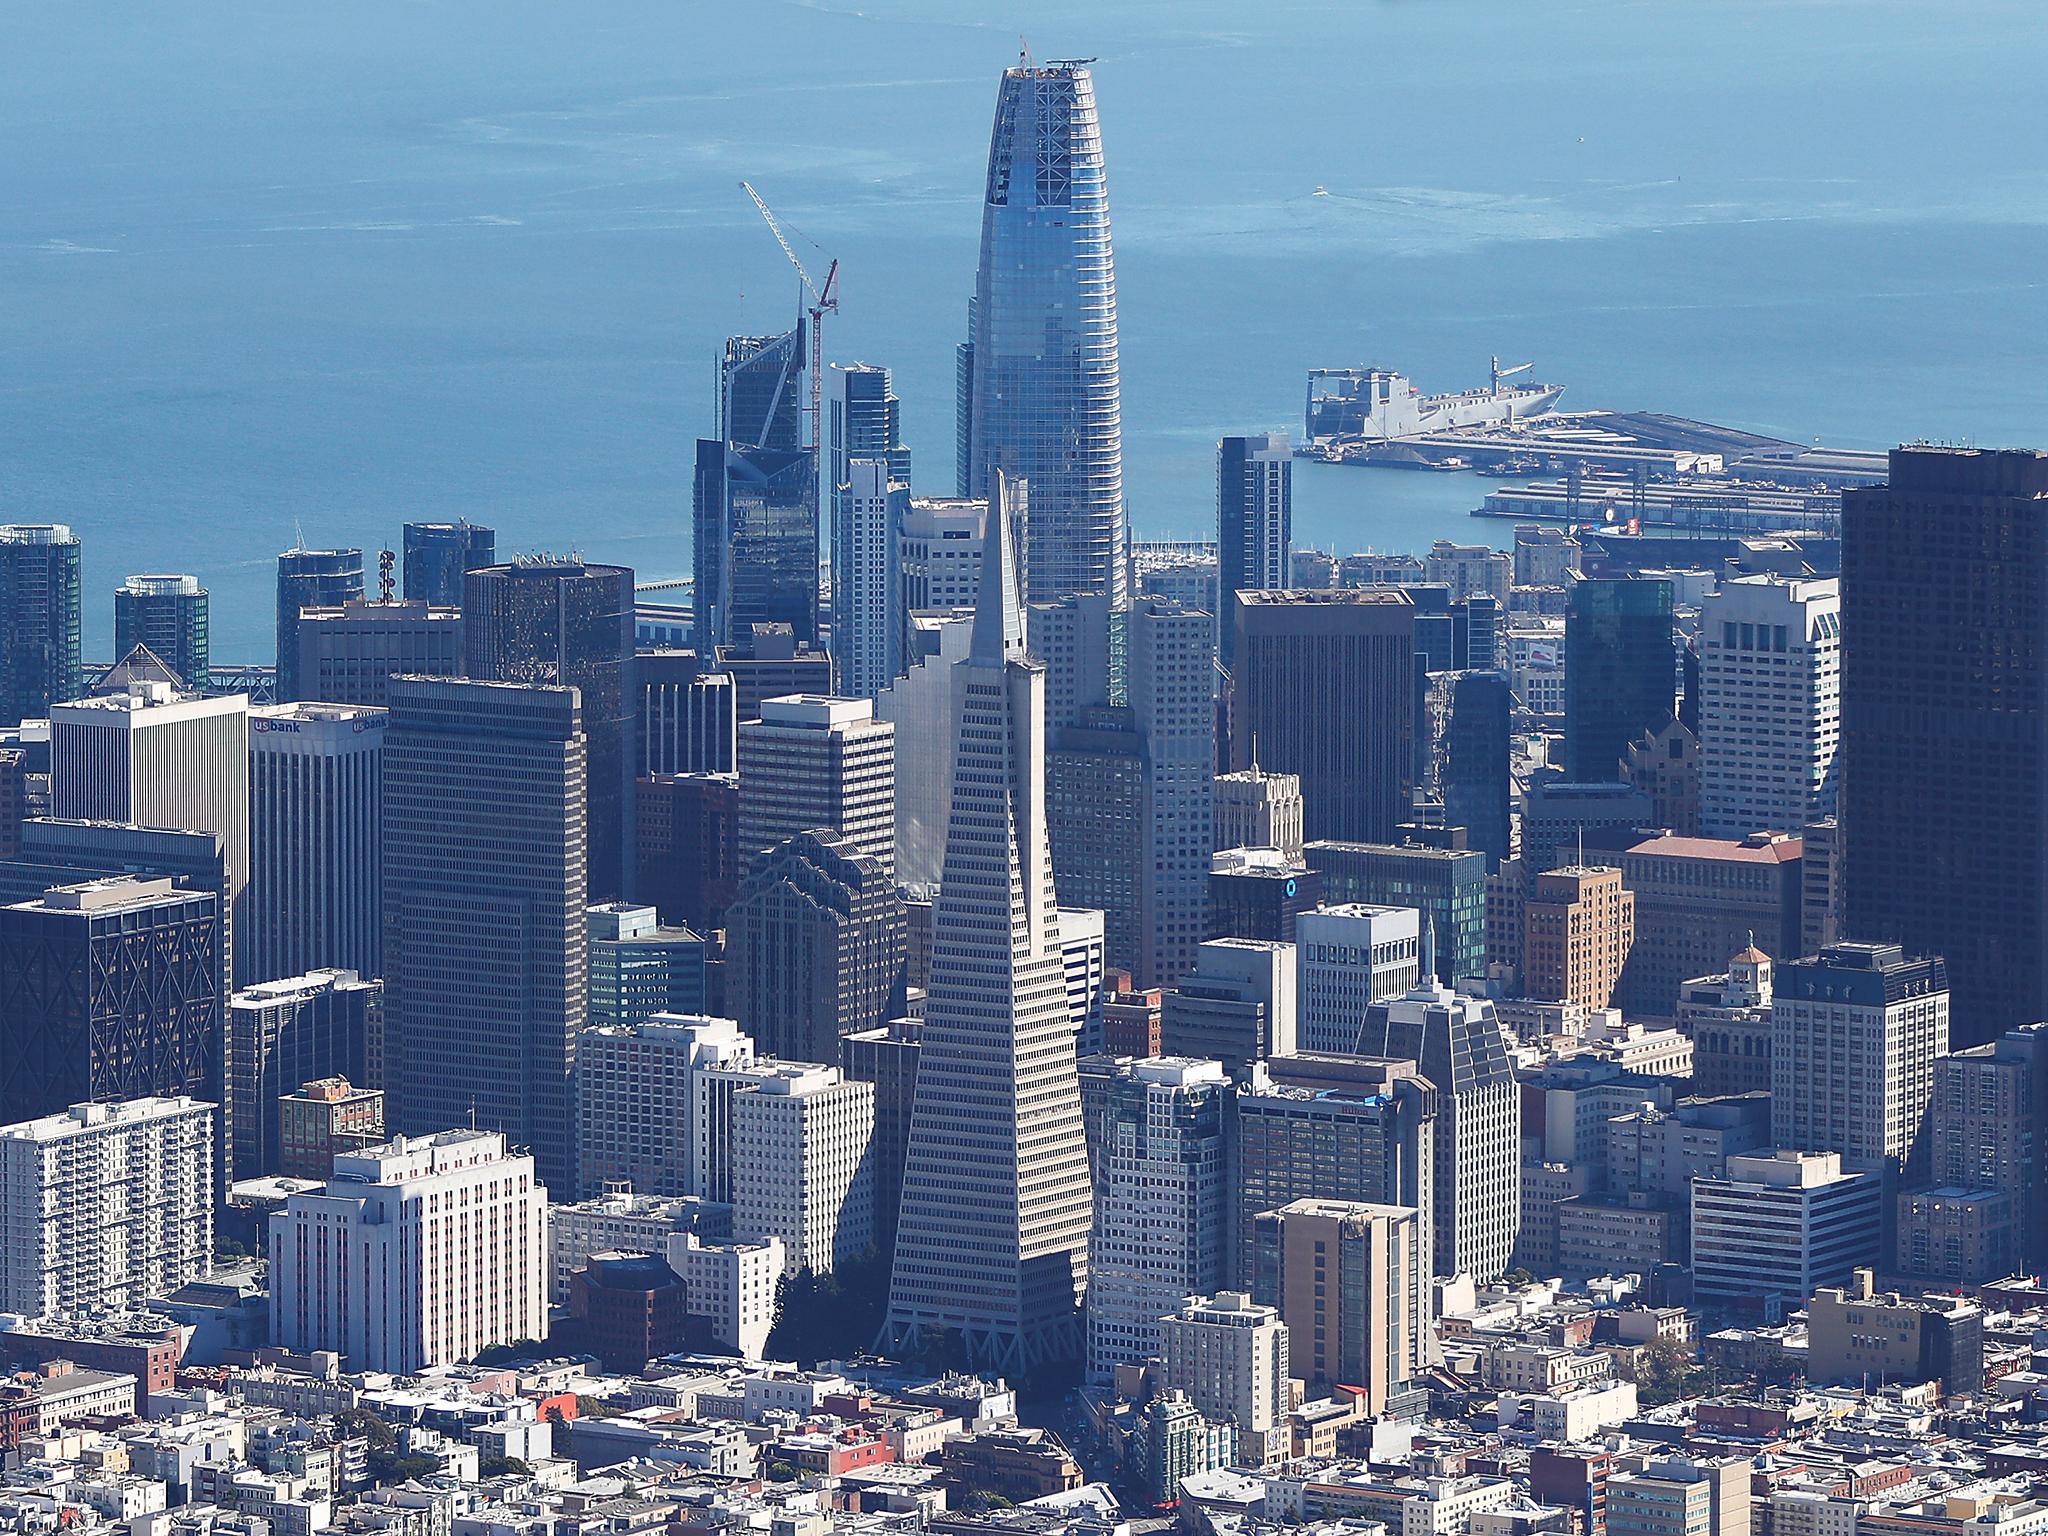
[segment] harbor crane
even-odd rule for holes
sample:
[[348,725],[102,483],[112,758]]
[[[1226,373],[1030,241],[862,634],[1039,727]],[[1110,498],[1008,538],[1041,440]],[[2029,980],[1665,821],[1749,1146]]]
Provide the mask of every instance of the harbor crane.
[[1497,393],[1503,380],[1532,369],[1534,365],[1533,361],[1502,369],[1498,355],[1491,357],[1491,383],[1493,392]]
[[752,184],[743,180],[740,184],[757,208],[785,256],[794,268],[810,301],[806,307],[809,323],[809,403],[804,409],[807,420],[807,442],[803,445],[816,454],[821,447],[822,370],[823,366],[822,327],[824,314],[838,312],[837,259],[831,257],[822,285],[814,281],[787,236],[781,223]]

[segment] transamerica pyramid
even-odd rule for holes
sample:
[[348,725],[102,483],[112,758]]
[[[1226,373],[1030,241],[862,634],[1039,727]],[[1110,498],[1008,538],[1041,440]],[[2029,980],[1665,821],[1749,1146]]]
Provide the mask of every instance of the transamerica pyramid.
[[972,1362],[1017,1374],[1078,1357],[1092,1206],[1071,1020],[1067,1009],[1044,806],[1045,670],[1027,657],[1011,512],[1012,484],[999,474],[993,483],[969,656],[963,659],[945,859],[934,911],[929,984],[883,1347],[902,1353],[944,1331],[957,1331]]

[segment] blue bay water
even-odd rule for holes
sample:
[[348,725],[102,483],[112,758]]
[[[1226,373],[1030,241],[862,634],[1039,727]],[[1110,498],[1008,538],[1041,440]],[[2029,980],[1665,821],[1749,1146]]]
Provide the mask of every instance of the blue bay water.
[[[994,76],[1016,53],[1096,55],[1119,259],[1127,493],[1139,535],[1202,536],[1213,514],[1213,441],[1222,432],[1297,425],[1306,367],[1378,361],[1438,390],[1480,383],[1491,352],[1569,386],[1567,403],[1670,410],[1803,439],[2048,444],[2048,150],[2027,83],[2048,73],[2048,35],[2031,0],[1936,5],[1875,0],[1400,0],[991,5],[920,0],[724,5],[692,0],[363,0],[346,8],[275,0],[188,0],[177,7],[16,7],[0,69],[0,518],[70,521],[86,539],[89,651],[108,650],[112,588],[131,570],[196,570],[213,590],[216,655],[268,660],[274,552],[293,542],[393,545],[402,520],[467,516],[498,526],[501,551],[572,548],[658,576],[686,573],[689,445],[710,423],[714,354],[724,334],[786,325],[796,285],[736,182],[751,178],[797,231],[841,259],[845,302],[827,351],[894,367],[922,491],[952,488],[952,357],[970,290]],[[1304,465],[1296,483],[1300,543],[1401,549],[1502,531],[1466,516],[1487,482]]]

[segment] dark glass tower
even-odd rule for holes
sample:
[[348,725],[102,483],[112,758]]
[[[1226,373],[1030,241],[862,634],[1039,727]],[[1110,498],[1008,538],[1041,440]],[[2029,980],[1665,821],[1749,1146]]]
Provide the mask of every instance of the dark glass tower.
[[453,523],[423,522],[406,523],[403,529],[403,596],[409,600],[422,600],[437,606],[461,606],[464,592],[463,579],[467,572],[495,564],[495,532],[491,528],[462,521]]
[[81,544],[68,527],[56,524],[0,525],[0,726],[10,726],[24,719],[47,717],[50,705],[79,697],[83,691],[81,652]]
[[693,559],[696,649],[708,658],[717,646],[746,642],[754,624],[788,624],[800,646],[816,644],[819,552],[816,455],[802,445],[803,326],[778,336],[729,338],[719,370],[719,436],[698,441],[693,500]]
[[1915,447],[1893,451],[1889,485],[1846,492],[1843,511],[1841,788],[1849,937],[1900,942],[1908,954],[1945,956],[1951,986],[1951,1039],[1957,1048],[1986,1043],[2008,1028],[2048,1017],[2048,593],[2048,453]]
[[1291,545],[1291,445],[1286,433],[1222,438],[1218,446],[1219,638],[1221,662],[1228,671],[1235,653],[1235,592],[1247,589],[1278,589],[1290,585]]
[[394,1131],[426,1134],[473,1121],[533,1149],[541,1179],[552,1190],[575,1189],[576,1138],[571,1089],[576,1039],[587,1018],[587,932],[584,828],[586,747],[576,692],[567,687],[412,677],[392,680],[384,755],[383,876],[386,1071]]
[[611,901],[624,893],[634,762],[632,747],[637,703],[627,688],[634,647],[634,583],[631,569],[589,564],[573,558],[538,557],[468,572],[465,577],[464,626],[466,673],[471,678],[537,684],[566,684],[581,689],[580,725],[588,741],[588,870],[591,902]]
[[893,391],[891,375],[887,368],[860,363],[833,368],[828,406],[830,418],[827,437],[829,485],[835,488],[848,482],[848,461],[859,457],[886,461],[889,479],[907,485],[910,480],[910,452],[902,442],[900,401]]
[[960,420],[967,451],[964,495],[989,497],[995,472],[1029,483],[1025,533],[1028,597],[1049,602],[1074,593],[1102,593],[1120,605],[1127,594],[1128,535],[1123,498],[1116,295],[1104,158],[1091,73],[1082,61],[1009,68],[1002,77],[991,141],[970,342],[962,354]]
[[209,594],[193,575],[149,574],[132,576],[114,593],[115,661],[123,660],[137,644],[145,646],[169,667],[188,689],[204,690],[210,687]]
[[[1440,784],[1446,825],[1466,827],[1470,847],[1483,852],[1492,870],[1510,853],[1511,782],[1510,769],[1511,686],[1505,674],[1488,671],[1465,671],[1439,676],[1437,684],[1448,707],[1443,733],[1444,753]],[[1439,946],[1449,943],[1449,934],[1437,938]]]
[[300,609],[308,607],[335,607],[364,597],[364,569],[361,549],[307,550],[295,548],[278,556],[276,639],[276,702],[299,702],[298,641]]
[[59,887],[0,910],[0,1122],[9,1123],[57,1112],[76,1102],[184,1093],[222,1103],[222,917],[219,897],[210,892],[175,888],[170,878],[124,876]]
[[1416,608],[1408,592],[1388,588],[1262,591],[1237,605],[1236,665],[1231,684],[1230,762],[1233,769],[1249,768],[1255,751],[1262,768],[1301,775],[1305,836],[1387,844],[1413,813],[1417,676],[1415,664]]
[[1676,657],[1672,627],[1672,584],[1661,578],[1584,579],[1571,586],[1566,629],[1566,772],[1572,782],[1617,781],[1628,745],[1673,714],[1676,691]]

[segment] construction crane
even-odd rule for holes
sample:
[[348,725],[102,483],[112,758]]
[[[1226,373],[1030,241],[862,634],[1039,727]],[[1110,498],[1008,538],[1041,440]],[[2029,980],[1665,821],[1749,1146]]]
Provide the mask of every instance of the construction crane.
[[1498,354],[1491,357],[1491,378],[1492,390],[1497,393],[1503,380],[1532,369],[1534,365],[1532,361],[1504,369],[1500,365]]
[[815,453],[821,445],[822,373],[823,367],[822,326],[824,314],[838,311],[837,271],[839,261],[831,258],[822,286],[814,281],[787,237],[781,223],[751,183],[743,180],[740,184],[759,211],[785,256],[797,272],[804,290],[811,300],[806,309],[809,321],[809,403],[804,409],[808,419],[806,447]]

